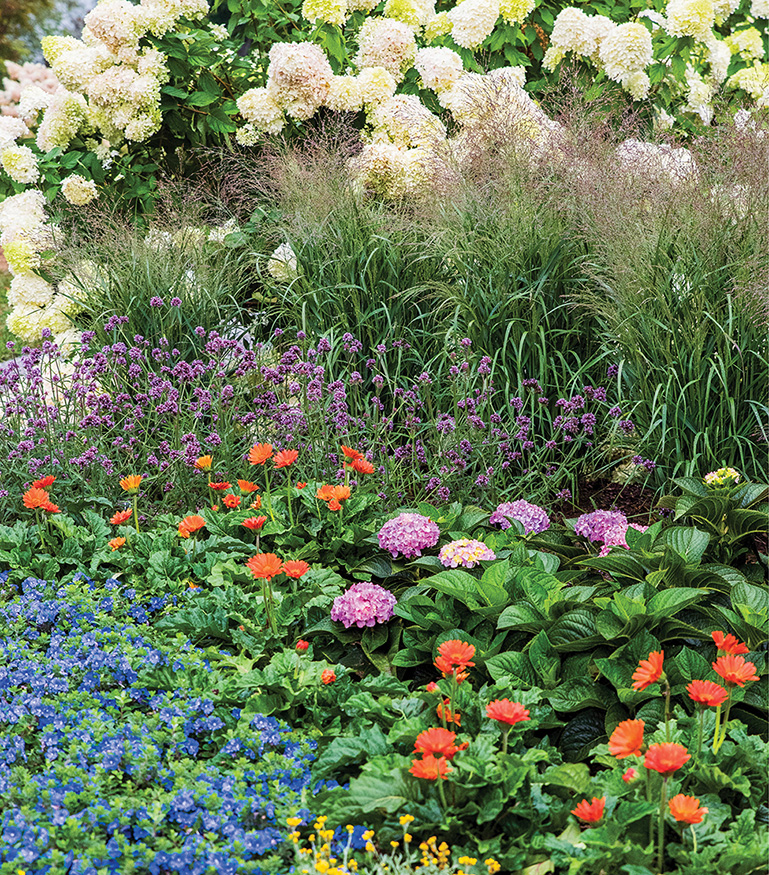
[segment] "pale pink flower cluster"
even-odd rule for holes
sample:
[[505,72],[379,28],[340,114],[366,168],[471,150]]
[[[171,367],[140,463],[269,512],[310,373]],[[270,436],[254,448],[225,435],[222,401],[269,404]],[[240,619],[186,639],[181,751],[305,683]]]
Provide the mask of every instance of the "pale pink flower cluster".
[[456,568],[460,566],[467,568],[473,568],[482,561],[488,561],[496,559],[496,555],[483,541],[462,538],[445,545],[439,552],[439,559],[446,568]]
[[405,73],[413,64],[417,49],[416,42],[412,28],[400,21],[386,18],[373,18],[365,20],[358,33],[358,51],[353,62],[358,68],[375,67],[383,67],[394,77],[397,82],[401,81]]
[[574,527],[575,533],[583,536],[589,541],[603,544],[598,555],[603,557],[609,554],[612,546],[619,546],[629,549],[626,540],[626,532],[630,526],[640,532],[646,531],[647,527],[629,523],[624,513],[620,511],[597,510],[592,512],[581,515],[577,520]]
[[22,65],[9,61],[5,63],[8,75],[2,79],[2,90],[0,90],[0,115],[24,118],[27,116],[20,111],[19,104],[23,90],[34,87],[47,94],[51,94],[60,89],[61,85],[56,76],[51,69],[42,64],[32,63],[26,63]]
[[360,582],[353,585],[342,595],[335,598],[330,614],[331,621],[342,622],[346,629],[354,625],[360,628],[371,627],[375,625],[388,622],[394,615],[393,609],[397,603],[395,596],[388,590],[372,582]]
[[379,543],[381,548],[390,552],[394,559],[400,555],[408,559],[421,556],[421,551],[435,546],[440,536],[440,530],[437,524],[432,521],[427,517],[417,513],[404,512],[384,524],[378,534]]

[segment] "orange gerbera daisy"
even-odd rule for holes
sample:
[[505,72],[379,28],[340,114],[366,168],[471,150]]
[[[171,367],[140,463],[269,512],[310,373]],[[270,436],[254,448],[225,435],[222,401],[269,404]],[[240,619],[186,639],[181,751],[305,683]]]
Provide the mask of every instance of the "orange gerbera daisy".
[[60,508],[55,504],[49,500],[40,505],[42,509],[50,513],[61,513]]
[[632,676],[634,682],[632,688],[639,691],[644,689],[657,681],[662,677],[663,671],[663,667],[664,651],[654,652],[650,653],[647,660],[641,660],[638,667]]
[[226,507],[230,509],[234,509],[238,508],[241,502],[241,497],[233,494],[229,494],[223,497],[223,502]]
[[133,511],[130,509],[120,511],[116,512],[110,519],[110,523],[114,525],[119,525],[125,523],[132,515]]
[[651,744],[645,754],[644,767],[658,772],[664,776],[669,776],[682,767],[691,757],[686,748],[679,744],[672,742]]
[[194,463],[194,467],[199,470],[210,470],[212,466],[213,459],[211,455],[205,455],[198,458]]
[[372,463],[362,457],[354,460],[352,463],[352,467],[356,472],[364,474],[373,474],[375,469]]
[[638,771],[634,768],[629,768],[623,773],[622,778],[625,783],[630,783],[635,780],[638,775]]
[[119,481],[119,484],[123,490],[129,493],[137,493],[143,478],[142,475],[130,475],[123,478]]
[[41,488],[32,487],[23,494],[23,503],[25,507],[32,509],[41,508],[45,503],[49,501],[50,497],[48,492]]
[[707,706],[716,707],[722,704],[728,696],[728,691],[718,684],[714,682],[706,680],[694,680],[686,688],[690,698],[695,702]]
[[363,457],[359,451],[344,445],[341,445],[341,449],[344,455],[348,458],[354,461]]
[[298,450],[284,450],[279,451],[275,456],[274,463],[274,468],[282,468],[291,466],[295,462],[298,457]]
[[342,505],[337,499],[333,498],[328,502],[328,509],[331,511],[337,511],[341,510]]
[[49,488],[55,481],[56,477],[52,475],[48,475],[40,479],[36,480],[32,483],[32,487],[36,488],[45,489]]
[[212,482],[208,484],[211,489],[215,491],[224,491],[230,488],[231,484],[227,481],[223,481],[221,482]]
[[438,648],[438,656],[433,664],[445,675],[451,675],[455,669],[463,669],[476,665],[471,661],[475,653],[474,645],[455,639],[443,642]]
[[691,824],[696,824],[701,823],[706,813],[708,813],[708,808],[701,808],[699,805],[699,799],[695,797],[682,794],[678,794],[670,799],[668,804],[670,812],[676,821]]
[[280,574],[283,569],[283,564],[281,559],[274,553],[260,553],[250,559],[245,563],[247,567],[256,578],[270,579]]
[[337,679],[334,669],[324,669],[321,675],[321,680],[324,685],[328,685],[334,683]]
[[454,756],[458,749],[454,743],[456,739],[456,734],[449,730],[439,727],[423,730],[417,737],[415,741],[415,753],[422,753],[423,755],[436,754],[450,759]]
[[459,711],[452,713],[449,699],[444,699],[443,702],[438,704],[436,708],[436,712],[438,719],[459,726],[461,725],[461,715]]
[[261,496],[257,496],[254,501],[250,504],[250,508],[254,510],[259,510],[262,505],[262,500]]
[[619,759],[631,756],[640,756],[643,742],[645,724],[643,720],[628,719],[619,723],[613,732],[609,740],[609,752]]
[[284,562],[283,567],[283,571],[287,577],[297,579],[302,577],[310,568],[309,564],[302,560],[289,560]]
[[431,754],[427,754],[420,760],[413,760],[412,765],[409,771],[416,777],[421,779],[432,780],[445,779],[447,774],[450,770],[448,760],[442,756],[438,758]]
[[349,486],[343,485],[335,485],[333,488],[333,497],[336,501],[341,502],[346,500],[350,498],[351,494],[351,490]]
[[734,655],[750,653],[749,648],[745,644],[741,642],[731,633],[726,635],[721,631],[716,631],[711,633],[714,642],[719,652]]
[[519,722],[530,720],[529,714],[529,710],[525,709],[521,703],[515,702],[505,698],[492,701],[486,707],[486,713],[489,718],[506,724],[513,725]]
[[575,817],[587,823],[596,823],[602,819],[605,807],[606,796],[599,798],[593,797],[592,801],[588,803],[587,799],[582,800],[571,812]]
[[334,487],[328,484],[323,484],[316,492],[316,497],[323,501],[331,501],[334,497],[334,493],[333,491]]
[[115,537],[108,541],[108,543],[111,548],[113,552],[117,550],[121,547],[126,543],[126,537]]
[[250,494],[254,492],[259,490],[260,487],[256,484],[250,481],[246,480],[238,479],[237,482],[239,488],[242,494]]
[[180,521],[178,528],[179,535],[184,538],[189,538],[191,534],[199,530],[205,526],[205,522],[204,518],[198,515],[189,515]]
[[713,668],[723,679],[726,684],[736,685],[742,687],[749,681],[755,681],[759,680],[754,663],[745,660],[743,656],[727,654],[720,657],[712,664]]
[[244,520],[241,525],[250,530],[260,530],[264,524],[267,520],[267,516],[260,516],[258,517],[250,517]]
[[248,460],[251,464],[258,465],[264,464],[273,454],[273,448],[271,444],[261,443],[253,446],[249,452],[248,456]]
[[297,490],[301,490],[307,487],[307,482],[298,482],[294,485]]

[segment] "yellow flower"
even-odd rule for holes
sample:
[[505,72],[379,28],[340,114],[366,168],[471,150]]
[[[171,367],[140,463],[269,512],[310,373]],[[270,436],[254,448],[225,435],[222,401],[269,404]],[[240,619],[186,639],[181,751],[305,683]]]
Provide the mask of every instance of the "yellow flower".
[[406,826],[415,820],[414,816],[409,814],[405,814],[399,818],[399,824],[402,826]]
[[411,842],[413,838],[413,837],[410,833],[405,833],[403,839],[404,843],[407,844]]
[[296,827],[300,825],[303,820],[299,817],[291,817],[286,820],[287,825],[290,827]]
[[492,858],[487,858],[484,862],[488,869],[489,875],[493,875],[501,870],[501,865],[497,861]]
[[461,865],[474,866],[477,862],[478,859],[466,856],[458,858],[458,863]]

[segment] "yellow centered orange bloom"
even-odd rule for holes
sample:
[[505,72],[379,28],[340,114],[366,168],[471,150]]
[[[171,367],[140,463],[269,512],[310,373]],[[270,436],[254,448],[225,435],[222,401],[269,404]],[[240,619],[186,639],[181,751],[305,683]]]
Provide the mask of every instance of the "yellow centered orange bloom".
[[694,680],[686,688],[691,699],[696,703],[712,707],[716,707],[722,704],[728,696],[728,691],[718,684],[714,682],[706,680]]
[[114,525],[119,525],[125,523],[132,515],[133,512],[130,508],[125,510],[116,512],[110,519],[110,523]]
[[641,660],[638,667],[632,676],[634,682],[632,688],[639,691],[643,690],[660,679],[663,673],[663,667],[664,651],[654,652],[650,653],[647,660]]
[[364,474],[371,474],[375,471],[373,464],[364,458],[358,458],[353,461],[351,466],[356,472]]
[[344,455],[348,458],[354,461],[363,458],[362,454],[359,451],[344,445],[341,445],[341,449]]
[[701,823],[706,813],[708,813],[708,808],[699,806],[699,799],[695,797],[682,794],[678,794],[670,799],[668,804],[670,812],[676,821],[691,824],[696,824]]
[[270,579],[280,574],[283,569],[283,564],[281,559],[274,553],[260,553],[250,559],[245,563],[247,567],[256,578]]
[[337,485],[333,487],[333,497],[336,501],[341,502],[346,500],[350,498],[351,494],[351,490],[349,486],[341,485]]
[[645,754],[644,767],[658,772],[664,776],[669,776],[682,767],[691,757],[686,748],[679,744],[672,742],[651,744]]
[[430,754],[436,754],[451,759],[456,753],[458,749],[454,743],[456,739],[456,733],[441,727],[437,727],[422,731],[417,737],[415,741],[415,753]]
[[242,494],[250,494],[254,492],[259,490],[260,487],[256,484],[250,481],[246,480],[238,479],[237,482],[239,488]]
[[450,770],[448,760],[443,756],[436,758],[432,753],[424,756],[421,760],[413,760],[411,768],[409,770],[415,777],[427,780],[432,780],[445,779],[447,774]]
[[625,783],[629,783],[636,779],[638,775],[638,771],[633,767],[627,769],[625,773],[622,776],[622,778]]
[[323,484],[316,492],[316,497],[323,501],[329,501],[334,499],[334,487],[328,484]]
[[258,517],[250,517],[244,520],[241,525],[250,530],[260,530],[264,524],[267,520],[267,516],[260,516]]
[[302,577],[310,568],[309,564],[302,560],[289,560],[284,562],[283,567],[283,571],[287,577],[297,579]]
[[727,654],[736,655],[750,653],[749,648],[745,644],[741,642],[731,633],[726,635],[721,631],[716,631],[711,634],[718,651]]
[[726,684],[731,685],[744,686],[746,682],[759,680],[754,663],[745,660],[743,656],[727,654],[720,657],[712,664],[713,668],[723,679]]
[[249,452],[248,456],[248,460],[251,464],[258,465],[262,465],[273,455],[273,448],[271,444],[261,443],[253,446]]
[[108,543],[111,548],[113,552],[117,550],[121,547],[126,543],[126,537],[115,537],[108,541]]
[[298,456],[298,450],[281,450],[275,455],[274,466],[276,469],[291,466],[296,460]]
[[33,481],[32,486],[33,488],[47,489],[56,481],[56,477],[52,475],[48,475],[40,479]]
[[119,481],[119,484],[123,490],[129,493],[137,493],[143,478],[142,475],[130,475],[123,478]]
[[205,526],[205,522],[204,518],[198,515],[189,515],[180,521],[178,528],[179,535],[184,538],[189,538],[191,534],[199,530]]
[[215,491],[224,491],[230,488],[231,484],[227,481],[223,481],[221,482],[212,482],[208,484],[210,488]]
[[631,756],[640,756],[643,743],[644,730],[645,724],[643,720],[628,719],[620,723],[613,732],[609,740],[609,752],[619,759]]
[[529,710],[525,709],[521,703],[515,702],[505,698],[496,700],[489,703],[486,708],[486,713],[489,718],[506,724],[513,725],[519,722],[530,720]]
[[324,685],[328,685],[334,683],[336,680],[336,675],[334,669],[325,669],[321,675],[321,680]]
[[23,503],[25,507],[32,509],[41,508],[47,502],[49,502],[50,497],[48,492],[41,488],[32,487],[23,494]]
[[241,497],[233,494],[229,494],[223,497],[223,503],[227,508],[232,509],[238,508],[241,502]]
[[198,458],[194,463],[194,467],[199,470],[203,470],[207,471],[211,469],[213,461],[212,455],[205,455]]
[[571,812],[574,816],[587,823],[596,823],[602,819],[606,801],[606,796],[598,798],[593,797],[592,801],[588,803],[587,799],[582,800]]

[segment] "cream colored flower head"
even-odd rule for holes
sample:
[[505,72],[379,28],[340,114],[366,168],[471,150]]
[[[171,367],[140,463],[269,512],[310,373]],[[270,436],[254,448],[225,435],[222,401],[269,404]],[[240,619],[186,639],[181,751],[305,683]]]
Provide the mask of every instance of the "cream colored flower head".
[[88,204],[96,198],[98,193],[95,184],[92,180],[88,180],[79,174],[74,174],[67,177],[62,181],[61,190],[66,200],[70,203],[77,206],[82,206]]

